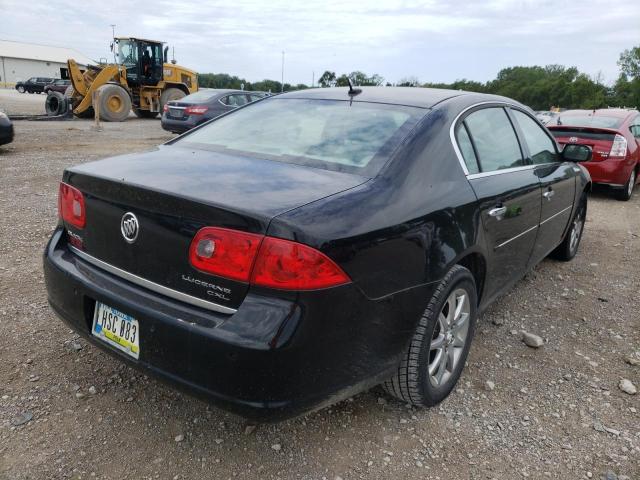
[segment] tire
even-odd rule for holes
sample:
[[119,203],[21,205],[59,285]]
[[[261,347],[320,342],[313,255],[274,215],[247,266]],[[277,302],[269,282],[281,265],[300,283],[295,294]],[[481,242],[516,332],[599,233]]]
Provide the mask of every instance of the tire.
[[[474,278],[469,270],[456,264],[445,276],[436,289],[419,321],[408,348],[395,375],[383,384],[383,388],[391,395],[412,405],[430,407],[436,405],[448,396],[456,384],[464,367],[474,333],[477,313],[477,291]],[[455,326],[451,330],[445,331],[451,323]],[[460,315],[456,317],[458,306],[460,306]]]
[[578,251],[585,224],[587,209],[587,197],[586,192],[583,192],[578,206],[571,220],[571,222],[563,240],[557,248],[551,253],[551,257],[561,261],[569,261],[574,258]]
[[32,90],[27,90],[27,91],[29,94],[33,94],[35,92]]
[[139,118],[143,118],[148,119],[156,118],[158,114],[158,112],[152,112],[148,110],[134,109],[134,111],[135,115]]
[[168,88],[162,92],[160,99],[160,111],[163,111],[165,104],[170,101],[179,100],[187,95],[181,90],[177,88]]
[[48,116],[52,116],[61,115],[67,112],[68,104],[68,99],[62,94],[58,92],[52,91],[47,96],[45,103],[45,109]]
[[[66,89],[64,95],[67,99],[67,101],[71,103],[72,108],[75,108],[75,102],[77,101],[74,95],[74,89],[73,85],[69,85]],[[93,107],[89,107],[84,111],[80,113],[74,113],[75,116],[79,118],[94,118],[95,114]]]
[[25,91],[26,91],[24,86],[21,85],[17,87],[17,91],[20,93],[25,93]]
[[98,90],[100,97],[100,117],[103,121],[112,122],[121,122],[126,120],[131,110],[131,99],[127,91],[121,86],[113,84],[106,84],[99,87]]
[[627,201],[631,199],[637,176],[635,168],[631,173],[629,178],[627,182],[621,190],[617,194],[617,198],[623,201]]

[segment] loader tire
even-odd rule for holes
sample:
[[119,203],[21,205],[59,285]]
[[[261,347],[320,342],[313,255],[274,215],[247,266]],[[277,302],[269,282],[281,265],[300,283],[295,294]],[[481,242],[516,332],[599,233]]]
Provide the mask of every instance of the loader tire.
[[68,99],[62,94],[58,92],[54,91],[50,91],[45,101],[45,109],[48,116],[53,116],[62,115],[67,112]]
[[111,84],[106,84],[99,87],[98,90],[100,97],[100,117],[103,121],[112,122],[121,122],[126,120],[131,110],[131,99],[127,91],[119,85]]
[[187,95],[181,90],[177,88],[169,88],[162,92],[160,99],[160,111],[162,112],[166,103],[170,101],[179,100]]
[[152,112],[148,110],[134,109],[134,111],[135,115],[139,118],[145,118],[147,119],[156,118],[158,114],[158,112]]

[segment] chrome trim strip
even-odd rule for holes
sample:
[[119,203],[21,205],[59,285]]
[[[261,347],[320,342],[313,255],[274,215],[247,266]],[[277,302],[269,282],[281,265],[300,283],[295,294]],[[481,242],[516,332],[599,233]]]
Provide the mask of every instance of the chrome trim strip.
[[492,176],[508,173],[511,173],[521,171],[532,170],[540,165],[524,165],[526,166],[516,167],[487,172],[483,172],[467,175],[467,178],[470,180],[478,178],[482,178]]
[[178,109],[183,110],[187,108],[187,107],[176,106],[168,105],[168,108],[173,109]]
[[70,245],[70,249],[83,260],[112,274],[155,292],[180,301],[212,311],[227,314],[234,314],[237,310],[198,298],[172,289],[148,280],[111,265],[88,254]]
[[536,225],[532,227],[504,242],[500,244],[495,247],[496,250],[519,238],[524,235],[538,228],[538,225]]
[[565,208],[551,216],[546,219],[539,224],[541,225],[551,220],[557,216],[568,210],[572,208],[572,206],[570,206]]

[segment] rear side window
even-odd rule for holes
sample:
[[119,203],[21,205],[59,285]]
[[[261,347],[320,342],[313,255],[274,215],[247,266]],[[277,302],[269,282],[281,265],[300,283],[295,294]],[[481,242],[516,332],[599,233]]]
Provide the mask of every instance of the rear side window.
[[236,107],[242,106],[248,103],[247,99],[245,94],[233,94],[229,95],[222,100],[224,104],[229,106]]
[[467,116],[464,122],[472,139],[481,172],[488,172],[511,168],[524,166],[525,164],[515,132],[507,114],[503,108],[493,107],[476,111]]
[[468,171],[470,174],[479,173],[479,166],[475,152],[465,125],[461,124],[458,128],[457,135],[456,135],[459,147]]
[[523,112],[516,110],[511,110],[521,130],[530,153],[532,162],[536,164],[552,163],[558,161],[558,157],[556,152],[554,143],[541,127],[533,120]]

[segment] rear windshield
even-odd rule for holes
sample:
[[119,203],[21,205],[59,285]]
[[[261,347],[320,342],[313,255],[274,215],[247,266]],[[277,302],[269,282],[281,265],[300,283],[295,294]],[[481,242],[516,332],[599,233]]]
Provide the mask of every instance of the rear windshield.
[[581,127],[587,127],[606,128],[617,129],[622,123],[623,119],[618,117],[595,115],[560,115],[557,120],[552,120],[551,125],[563,125]]
[[361,102],[297,99],[271,98],[237,110],[210,123],[178,140],[178,144],[228,152],[232,152],[290,163],[371,176],[375,175],[386,162],[400,142],[427,111],[421,108]]
[[220,93],[213,90],[200,90],[197,92],[189,95],[185,97],[180,100],[182,102],[206,102],[214,97]]

